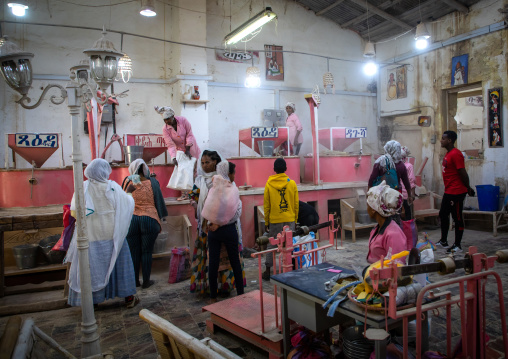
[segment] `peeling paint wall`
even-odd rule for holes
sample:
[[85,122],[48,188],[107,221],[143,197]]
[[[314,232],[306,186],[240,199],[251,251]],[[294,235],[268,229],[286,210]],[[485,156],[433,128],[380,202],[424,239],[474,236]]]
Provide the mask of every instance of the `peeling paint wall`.
[[[380,112],[389,116],[420,110],[422,115],[432,116],[432,127],[421,128],[422,156],[428,156],[430,160],[423,173],[425,186],[435,191],[442,192],[441,162],[445,152],[440,146],[439,140],[444,130],[450,129],[457,130],[453,117],[455,110],[446,113],[449,99],[447,92],[451,88],[451,67],[453,57],[469,53],[468,83],[481,83],[484,98],[487,98],[487,90],[494,87],[502,87],[506,90],[508,84],[507,67],[507,30],[505,29],[467,40],[413,57],[403,62],[408,65],[408,98],[386,101],[386,68],[380,71]],[[427,25],[432,37],[432,42],[446,40],[450,38],[503,20],[502,14],[497,11],[505,5],[503,1],[481,1],[470,8],[469,14],[465,15],[454,13]],[[508,176],[508,157],[505,149],[485,146],[484,159],[467,161],[466,168],[469,172],[472,185],[485,184],[493,184]],[[394,41],[377,46],[378,59],[389,59],[414,51],[414,33],[410,33]],[[485,103],[483,114],[483,137],[487,145],[487,103]],[[505,134],[508,128],[507,103],[505,98],[503,105],[503,129]],[[432,145],[431,140],[435,135],[437,142]]]

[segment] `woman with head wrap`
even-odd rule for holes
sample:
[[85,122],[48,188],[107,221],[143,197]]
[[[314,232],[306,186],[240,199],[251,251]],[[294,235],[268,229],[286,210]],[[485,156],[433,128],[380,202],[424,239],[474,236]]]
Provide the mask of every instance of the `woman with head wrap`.
[[[397,177],[395,184],[392,188],[401,191],[399,181],[401,181],[409,194],[411,192],[411,188],[406,168],[402,161],[401,146],[399,142],[392,140],[386,143],[384,147],[385,153],[376,160],[368,182],[368,187],[371,188],[376,180],[387,174],[391,169],[395,169]],[[408,203],[412,204],[412,197],[408,198]]]
[[[213,176],[212,181],[213,185],[209,192],[201,214],[208,222],[209,274],[210,297],[212,302],[217,302],[218,274],[219,266],[220,262],[224,262],[221,257],[226,258],[221,252],[224,248],[235,278],[243,278],[242,267],[240,259],[239,246],[239,240],[236,223],[241,214],[242,206],[239,196],[238,188],[229,181],[229,165],[228,161],[224,160],[216,165],[217,175]],[[243,280],[236,282],[237,295],[244,294],[244,289]]]
[[[198,163],[197,170],[198,176],[196,177],[194,187],[191,193],[191,204],[196,208],[197,230],[197,238],[195,242],[194,247],[191,271],[192,269],[190,290],[192,293],[196,292],[203,295],[209,291],[208,282],[208,220],[202,216],[203,209],[209,192],[213,185],[212,179],[217,173],[217,165],[222,162],[222,158],[217,151],[209,150],[204,150],[200,156]],[[217,290],[222,294],[227,295],[235,288],[237,282],[242,283],[244,287],[246,283],[244,271],[242,267],[242,274],[240,278],[235,277],[231,266],[219,265],[218,284]],[[236,219],[240,215],[235,213]],[[225,166],[223,171],[227,173]],[[237,293],[240,293],[238,285]]]
[[[177,151],[183,151],[189,158],[193,157],[198,159],[200,152],[196,139],[193,134],[191,124],[185,117],[179,116],[175,116],[174,110],[168,106],[161,107],[155,106],[155,111],[162,115],[165,124],[162,129],[162,133],[171,158],[172,163],[178,167],[178,163],[176,157]],[[188,199],[184,194],[180,199]]]
[[[111,168],[108,162],[103,159],[95,159],[86,167],[84,174],[88,179],[83,183],[85,200],[87,233],[89,245],[89,261],[91,276],[93,303],[97,304],[111,298],[124,297],[128,308],[134,307],[140,300],[135,296],[136,290],[132,260],[125,240],[134,208],[134,202],[131,196],[127,195],[116,182],[109,180]],[[81,306],[81,295],[79,261],[79,256],[75,231],[67,254],[66,261],[71,263],[68,282],[70,287],[68,299],[68,303],[73,306]],[[71,204],[71,210],[75,211],[75,198],[73,197]]]
[[369,242],[369,249],[367,259],[368,263],[374,263],[379,260],[382,255],[386,257],[388,253],[396,254],[406,249],[406,237],[399,225],[392,220],[392,216],[396,215],[402,206],[402,196],[400,192],[392,189],[383,181],[380,185],[370,188],[367,194],[367,210],[370,217],[376,220],[378,224],[371,232]]
[[124,186],[127,193],[132,193],[135,203],[134,214],[128,231],[127,238],[134,266],[134,275],[136,286],[140,286],[139,275],[141,265],[143,280],[142,287],[147,288],[154,284],[154,280],[150,280],[152,261],[152,253],[156,238],[161,231],[161,220],[168,215],[161,189],[157,180],[150,176],[149,168],[142,159],[137,159],[130,164],[129,169],[130,176]]
[[295,113],[295,104],[289,101],[286,105],[286,111],[288,115],[286,120],[286,124],[289,128],[289,132],[288,136],[292,147],[291,154],[298,155],[302,144],[303,140],[302,132],[303,128],[300,121],[298,117]]
[[414,168],[407,158],[410,154],[410,150],[406,146],[402,146],[401,151],[401,162],[403,162],[406,168],[411,188],[411,192],[407,193],[409,192],[401,184],[402,190],[403,200],[404,216],[403,220],[408,220],[412,219],[412,214],[411,205],[409,204],[410,196],[412,202],[415,198],[416,179],[414,173]]

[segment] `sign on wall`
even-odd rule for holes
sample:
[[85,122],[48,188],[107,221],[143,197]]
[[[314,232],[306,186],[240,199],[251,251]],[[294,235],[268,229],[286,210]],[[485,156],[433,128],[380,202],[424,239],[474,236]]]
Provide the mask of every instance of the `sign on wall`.
[[58,148],[58,133],[16,133],[16,146],[19,147],[45,148]]
[[284,75],[283,50],[283,46],[269,45],[265,45],[265,51],[266,73],[266,81],[284,81]]
[[216,60],[221,61],[240,63],[250,63],[254,59],[259,64],[259,52],[257,51],[251,52],[253,51],[244,51],[240,52],[236,51],[220,50],[215,50]]
[[457,56],[452,58],[451,81],[451,86],[466,84],[468,83],[468,54]]
[[502,122],[502,88],[494,88],[488,90],[489,101],[488,116],[488,126],[489,140],[488,138],[489,147],[504,147],[503,129]]
[[345,131],[345,138],[365,138],[367,135],[367,128],[365,127],[358,127],[354,128],[346,128]]
[[405,65],[391,69],[387,69],[387,74],[388,82],[387,87],[387,101],[403,98],[407,98],[407,70]]
[[276,127],[252,127],[251,130],[251,137],[254,138],[277,138],[278,136],[278,128]]

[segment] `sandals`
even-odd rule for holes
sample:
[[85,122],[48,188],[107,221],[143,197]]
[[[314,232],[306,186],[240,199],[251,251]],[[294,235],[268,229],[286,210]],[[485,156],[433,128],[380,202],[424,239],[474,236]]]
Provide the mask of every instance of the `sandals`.
[[183,193],[178,199],[177,197],[177,201],[182,201],[190,199],[188,198],[188,194],[187,193]]
[[139,296],[134,295],[132,300],[128,302],[126,302],[126,306],[128,309],[133,308],[137,305],[140,301],[138,297]]

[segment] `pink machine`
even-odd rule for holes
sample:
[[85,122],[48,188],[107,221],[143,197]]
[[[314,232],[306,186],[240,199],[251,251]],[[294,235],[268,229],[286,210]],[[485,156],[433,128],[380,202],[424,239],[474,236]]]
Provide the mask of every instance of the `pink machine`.
[[[259,141],[268,140],[274,140],[274,148],[276,148],[285,142],[288,142],[288,135],[289,129],[286,127],[277,127],[278,131],[277,137],[273,137],[269,132],[271,128],[255,127],[250,128],[239,130],[239,156],[240,154],[241,143],[242,143],[256,152],[256,153],[261,154],[259,146]],[[258,134],[256,134],[256,129],[261,129]],[[262,133],[265,131],[266,133]]]
[[147,133],[145,134],[124,134],[124,142],[126,146],[144,146],[143,153],[143,159],[147,164],[153,159],[166,152],[167,148],[165,144],[163,136],[158,134]]
[[[371,172],[371,155],[365,154],[361,152],[357,154],[320,154],[319,158],[320,178],[321,182],[350,182],[367,181]],[[343,151],[352,144],[359,140],[362,141],[362,138],[366,137],[367,128],[359,128],[331,127],[333,128],[321,129],[318,131],[319,143],[331,151]],[[304,182],[313,182],[313,156],[304,156],[305,169],[304,174]]]

